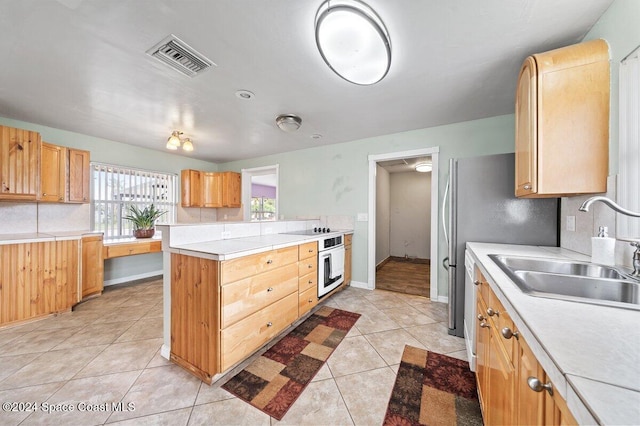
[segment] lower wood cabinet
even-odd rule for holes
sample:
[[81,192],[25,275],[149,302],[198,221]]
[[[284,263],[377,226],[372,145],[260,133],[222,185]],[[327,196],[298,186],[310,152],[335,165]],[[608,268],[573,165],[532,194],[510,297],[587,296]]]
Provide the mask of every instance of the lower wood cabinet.
[[[476,272],[479,282],[477,289],[477,310],[479,326],[476,336],[478,394],[485,424],[490,425],[516,424],[521,425],[573,425],[578,424],[568,409],[565,400],[556,392],[549,392],[547,388],[554,389],[552,384],[523,337],[517,331],[511,318],[492,290],[481,272],[477,268]],[[543,386],[535,387],[535,382]]]
[[344,273],[344,285],[349,285],[351,281],[352,277],[352,240],[353,234],[346,234],[344,237],[345,252]]
[[82,299],[87,296],[102,293],[104,286],[104,269],[103,246],[103,234],[95,235],[83,236],[81,242],[82,248],[81,279]]
[[0,325],[12,324],[50,314],[69,310],[79,300],[78,287],[79,257],[79,240],[64,240],[0,245]]

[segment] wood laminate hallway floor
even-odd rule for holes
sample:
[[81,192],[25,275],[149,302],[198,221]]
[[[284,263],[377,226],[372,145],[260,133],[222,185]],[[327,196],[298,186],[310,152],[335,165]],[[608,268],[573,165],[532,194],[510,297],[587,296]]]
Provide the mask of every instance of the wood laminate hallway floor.
[[391,257],[376,273],[376,289],[384,290],[407,294],[429,297],[430,291],[430,265],[428,260],[418,259],[414,260],[395,257]]

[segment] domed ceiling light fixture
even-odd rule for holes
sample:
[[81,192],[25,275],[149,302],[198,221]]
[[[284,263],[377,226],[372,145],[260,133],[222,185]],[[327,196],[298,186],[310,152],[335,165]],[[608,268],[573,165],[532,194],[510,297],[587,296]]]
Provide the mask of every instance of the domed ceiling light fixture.
[[432,170],[432,164],[430,163],[420,163],[415,166],[415,170],[422,173],[431,172]]
[[315,32],[316,42],[321,55],[329,67],[342,78],[352,83],[360,85],[369,85],[377,83],[385,77],[389,70],[391,62],[391,43],[389,34],[381,18],[367,5],[357,0],[327,0],[319,7],[315,20]]
[[294,132],[298,130],[301,126],[302,120],[299,116],[292,114],[282,114],[276,117],[276,125],[282,130],[286,132]]

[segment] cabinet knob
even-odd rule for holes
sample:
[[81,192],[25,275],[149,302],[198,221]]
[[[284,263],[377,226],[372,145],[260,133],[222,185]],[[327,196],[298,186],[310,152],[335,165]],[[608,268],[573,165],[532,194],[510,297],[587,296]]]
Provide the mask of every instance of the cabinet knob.
[[478,320],[480,321],[484,321],[486,319],[482,314],[478,314],[477,317]]
[[313,303],[313,299],[311,297],[308,302],[311,303]]
[[269,261],[268,259],[266,263],[268,264],[272,264],[273,262],[273,260],[269,259]]
[[506,339],[510,339],[514,336],[517,341],[519,339],[519,335],[520,335],[518,331],[514,332],[508,327],[506,327],[501,330],[501,332],[502,336]]
[[487,312],[487,315],[492,316],[497,315],[495,316],[499,316],[499,312],[496,311],[491,308],[488,308],[486,312]]
[[308,251],[309,253],[313,253],[315,251],[313,249],[309,249]]
[[313,280],[308,280],[308,284],[313,284]]
[[83,201],[87,201],[87,198],[85,197],[83,197]]
[[273,291],[273,287],[269,287],[267,290],[267,292],[272,292]]
[[310,269],[313,267],[310,263],[308,266],[309,270]]
[[63,201],[63,197],[59,197],[59,201]]
[[42,193],[42,196],[47,196],[47,194],[46,193]]
[[538,378],[532,376],[527,379],[527,383],[531,390],[535,391],[536,392],[541,392],[545,389],[549,394],[549,395],[553,396],[553,387],[551,383],[551,382],[546,383],[546,384],[541,382]]
[[481,328],[490,328],[490,325],[484,322],[482,322],[479,324]]
[[272,322],[268,322],[266,325],[268,326],[266,327],[271,327],[273,325]]
[[523,187],[523,189],[528,190],[532,189],[531,188],[531,185],[529,184],[525,184]]
[[477,286],[481,284],[482,283],[478,280],[474,280],[473,283],[473,284]]

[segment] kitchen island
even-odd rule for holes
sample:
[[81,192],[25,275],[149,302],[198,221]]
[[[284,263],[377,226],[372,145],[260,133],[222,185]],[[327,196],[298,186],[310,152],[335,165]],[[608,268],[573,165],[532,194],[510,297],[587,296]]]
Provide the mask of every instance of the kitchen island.
[[495,254],[568,259],[588,261],[587,257],[574,252],[558,248],[478,243],[468,243],[467,247],[475,260],[478,268],[487,281],[492,291],[511,317],[515,330],[528,345],[552,384],[554,389],[564,400],[572,415],[579,424],[637,424],[640,420],[640,326],[640,310],[628,309],[531,296],[523,293],[498,265],[489,258],[489,254]]
[[[344,235],[350,231],[327,232],[316,235],[298,235],[306,230],[320,226],[316,221],[286,221],[264,223],[192,224],[159,226],[163,236],[164,295],[164,339],[162,355],[178,364],[209,384],[240,363],[300,319],[304,318],[318,302],[318,250],[322,250],[327,239],[343,245]],[[345,287],[344,281],[333,293]]]

